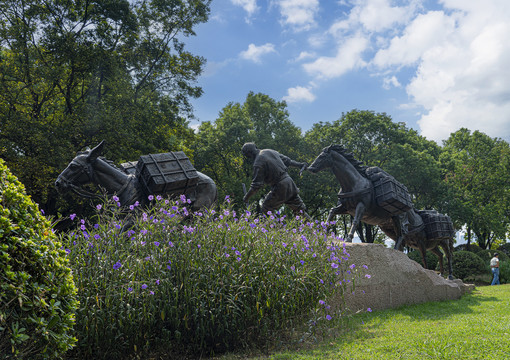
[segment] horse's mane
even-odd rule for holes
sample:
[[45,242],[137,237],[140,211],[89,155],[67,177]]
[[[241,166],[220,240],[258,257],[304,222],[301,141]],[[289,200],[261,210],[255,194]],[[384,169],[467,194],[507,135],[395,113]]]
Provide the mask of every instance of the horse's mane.
[[352,152],[350,152],[342,146],[337,144],[333,144],[328,147],[328,149],[332,150],[338,153],[348,160],[363,177],[368,178],[366,174],[366,169],[369,167],[365,165],[360,161],[354,158],[354,156]]
[[122,171],[124,170],[122,170],[111,160],[109,160],[101,156],[101,157],[98,158],[105,162],[112,167],[118,170]]

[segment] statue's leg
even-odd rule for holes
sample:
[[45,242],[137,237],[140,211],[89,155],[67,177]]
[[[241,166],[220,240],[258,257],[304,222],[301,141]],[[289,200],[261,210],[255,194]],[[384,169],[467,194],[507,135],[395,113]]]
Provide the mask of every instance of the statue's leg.
[[440,273],[443,274],[444,272],[444,268],[443,255],[439,248],[439,247],[436,246],[435,248],[431,249],[431,252],[437,256],[439,261],[440,269]]
[[395,243],[394,249],[397,250],[401,250],[401,247],[403,247],[404,233],[403,235],[402,229],[402,225],[399,216],[393,216],[392,218],[397,239]]
[[440,243],[441,249],[442,247],[445,253],[448,261],[448,269],[449,273],[448,277],[449,281],[454,279],[453,274],[453,267],[452,263],[453,259],[452,260],[453,247],[452,242],[454,241],[450,238],[445,240],[444,240]]
[[356,230],[359,224],[364,213],[366,208],[363,202],[359,202],[356,207],[355,215],[353,221],[351,228],[347,237],[346,242],[352,242],[353,237]]

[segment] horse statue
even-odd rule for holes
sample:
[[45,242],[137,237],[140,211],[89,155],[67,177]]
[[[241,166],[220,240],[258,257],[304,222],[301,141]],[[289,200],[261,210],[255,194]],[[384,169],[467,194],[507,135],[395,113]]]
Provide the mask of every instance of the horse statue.
[[395,249],[400,250],[406,245],[419,250],[421,254],[424,267],[427,268],[425,253],[428,249],[439,258],[440,270],[443,274],[443,256],[439,248],[440,246],[444,251],[448,260],[449,279],[453,279],[452,257],[453,247],[453,225],[450,226],[452,230],[447,237],[432,238],[427,232],[424,224],[423,217],[434,213],[443,217],[447,217],[434,211],[418,211],[411,207],[399,214],[391,213],[377,203],[375,194],[373,180],[378,176],[392,176],[376,167],[367,167],[353,157],[346,149],[339,145],[332,145],[323,149],[321,153],[306,170],[315,173],[330,167],[341,186],[338,196],[338,205],[330,210],[328,218],[328,223],[338,214],[350,214],[353,218],[352,225],[347,237],[346,241],[351,243],[360,221],[372,225],[376,225],[389,237],[395,241]]
[[[75,157],[58,177],[55,183],[56,188],[60,192],[71,190],[81,196],[88,197],[94,197],[96,195],[83,189],[82,186],[86,184],[91,183],[102,186],[109,195],[115,195],[119,198],[119,202],[122,206],[131,205],[138,201],[141,205],[146,205],[148,197],[140,185],[138,178],[132,171],[124,169],[120,169],[116,166],[112,162],[101,157],[104,145],[104,141],[92,149],[87,149],[78,153]],[[196,211],[203,208],[209,208],[213,206],[217,199],[217,189],[216,185],[212,179],[203,173],[197,172],[198,177],[198,181],[196,185],[190,187],[184,191],[184,195],[191,200],[191,210]]]

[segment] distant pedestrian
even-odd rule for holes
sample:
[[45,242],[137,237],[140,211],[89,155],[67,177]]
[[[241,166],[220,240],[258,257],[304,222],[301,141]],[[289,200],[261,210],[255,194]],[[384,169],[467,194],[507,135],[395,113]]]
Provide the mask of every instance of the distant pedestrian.
[[498,253],[494,253],[494,257],[491,259],[490,263],[491,271],[492,269],[493,279],[491,285],[495,285],[500,284],[499,277],[499,255]]

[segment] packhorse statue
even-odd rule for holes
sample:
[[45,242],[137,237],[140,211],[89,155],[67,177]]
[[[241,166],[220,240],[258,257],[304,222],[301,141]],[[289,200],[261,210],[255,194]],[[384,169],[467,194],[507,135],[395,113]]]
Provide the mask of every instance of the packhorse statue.
[[[144,206],[148,201],[148,197],[147,190],[141,184],[140,178],[135,175],[132,167],[124,168],[120,168],[116,166],[112,162],[101,157],[104,145],[104,141],[92,149],[88,149],[78,153],[75,157],[58,177],[55,183],[56,188],[60,191],[72,190],[80,196],[91,197],[97,196],[81,187],[89,182],[98,185],[106,189],[107,193],[112,196],[116,195],[119,199],[120,204],[124,206],[133,204],[137,201]],[[197,171],[198,179],[197,183],[183,190],[183,194],[191,201],[191,210],[195,211],[204,208],[209,208],[213,206],[217,199],[217,189],[216,185],[212,179],[206,175]],[[182,195],[173,193],[173,195]],[[134,165],[137,163],[129,163]]]
[[[351,242],[354,236],[355,231],[361,221],[371,225],[376,225],[389,237],[395,241],[395,249],[402,250],[404,245],[420,250],[424,267],[427,268],[426,255],[426,249],[437,255],[439,259],[441,273],[443,273],[443,255],[438,247],[443,249],[448,260],[449,279],[453,279],[452,259],[454,230],[450,219],[446,216],[433,211],[418,211],[414,209],[408,193],[402,184],[400,189],[393,177],[377,167],[367,167],[353,157],[346,149],[339,145],[332,145],[325,148],[306,170],[315,173],[330,168],[341,186],[338,196],[338,205],[330,210],[328,223],[338,214],[350,214],[353,218],[352,226],[345,241]],[[376,192],[376,184],[382,187],[389,184],[402,192],[400,202],[395,203],[379,201]],[[434,231],[434,225],[439,224],[440,232]]]

